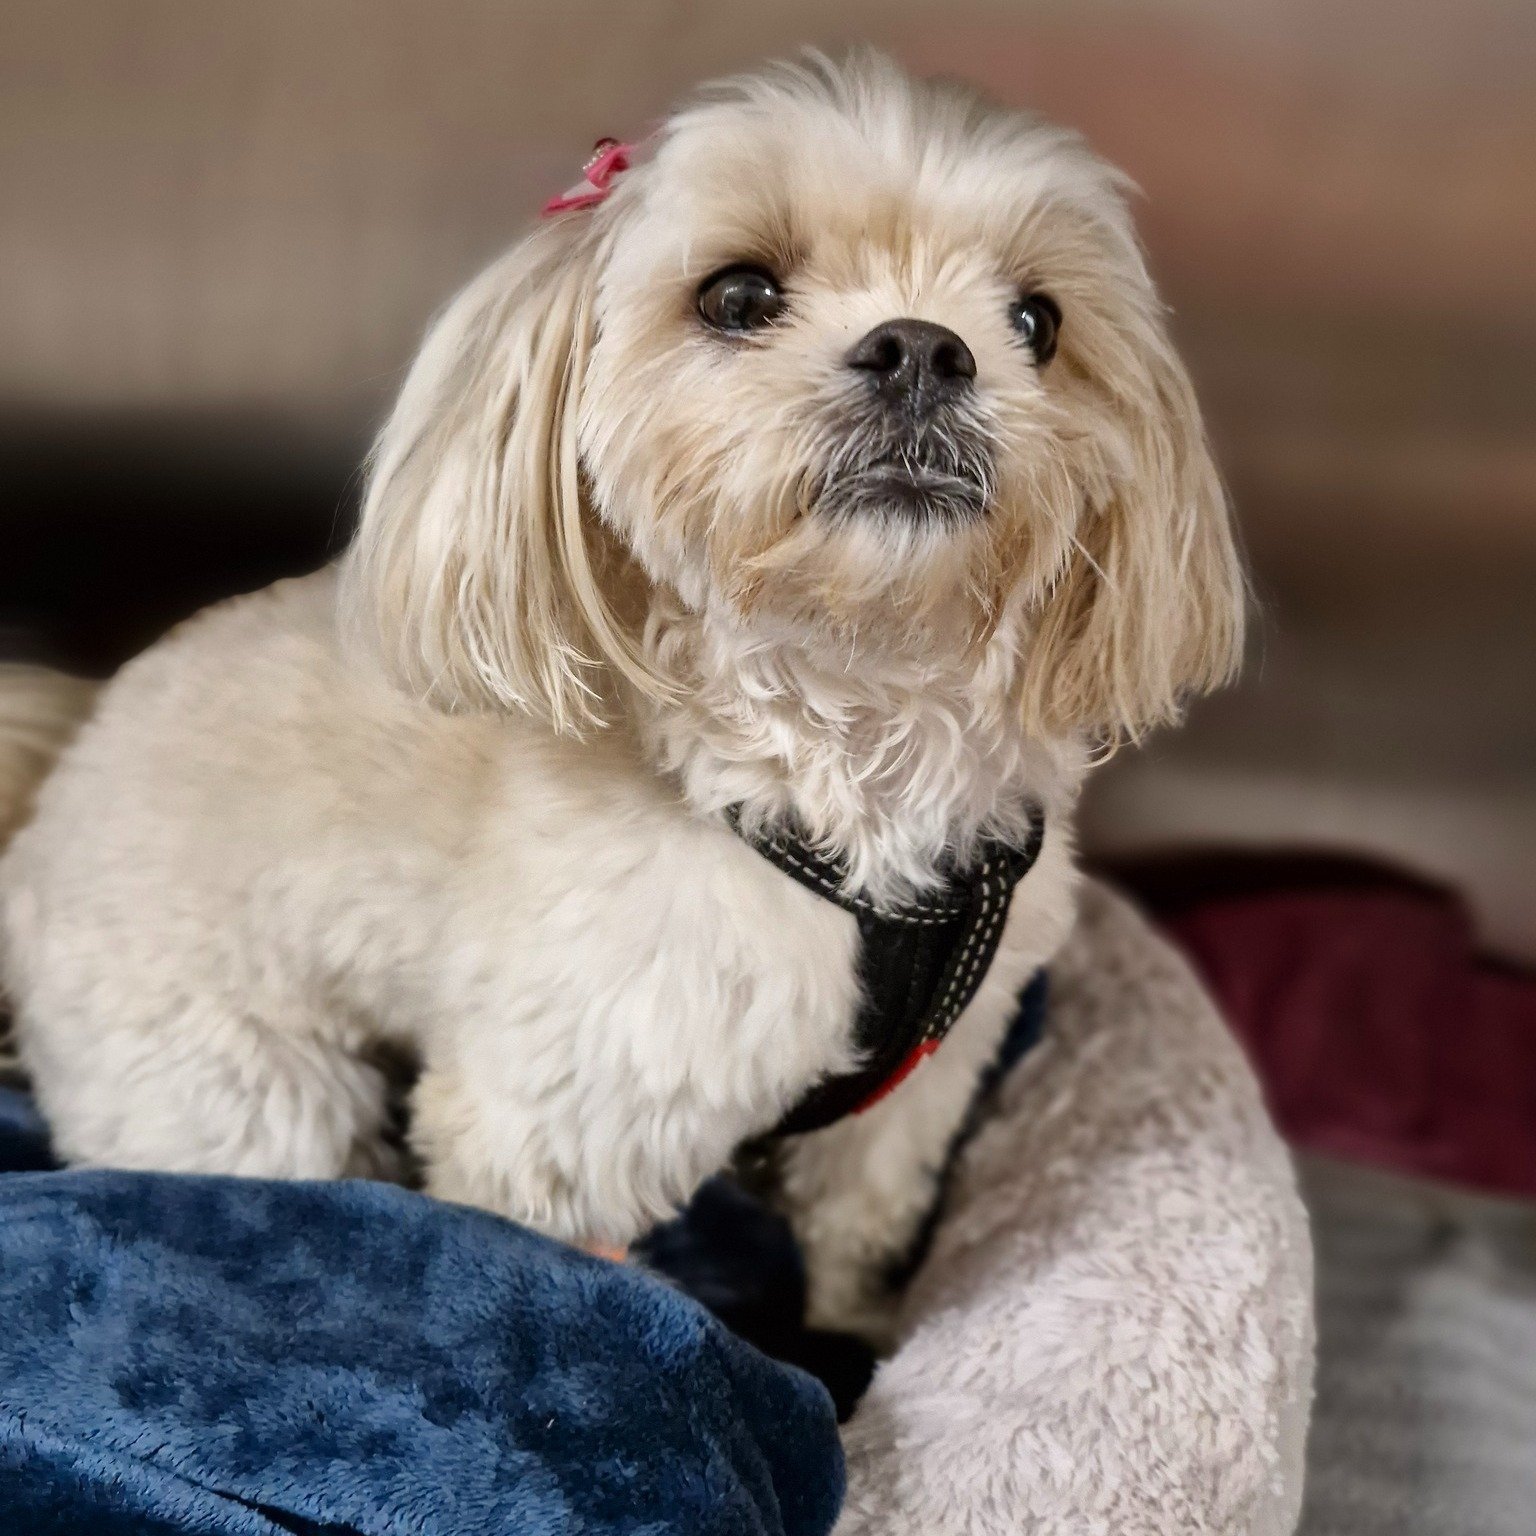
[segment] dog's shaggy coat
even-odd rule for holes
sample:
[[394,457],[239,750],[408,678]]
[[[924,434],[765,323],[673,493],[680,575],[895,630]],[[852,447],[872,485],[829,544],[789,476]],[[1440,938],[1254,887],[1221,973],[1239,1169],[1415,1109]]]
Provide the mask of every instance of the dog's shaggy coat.
[[[927,888],[985,837],[1021,837],[1032,800],[1049,827],[985,984],[938,1055],[872,1112],[796,1142],[781,1159],[785,1194],[808,1252],[818,1321],[860,1322],[877,1267],[902,1245],[1019,987],[1072,925],[1072,802],[1094,751],[1174,716],[1183,695],[1227,676],[1240,643],[1241,587],[1223,497],[1113,173],[1071,135],[862,57],[773,68],[707,91],[667,121],[605,203],[547,221],[454,300],[428,336],[375,451],[358,537],[338,568],[212,609],[172,633],[111,682],[0,868],[6,970],[25,1057],[64,1154],[78,1163],[320,1177],[387,1167],[380,1043],[420,1055],[411,1131],[429,1189],[585,1242],[626,1243],[849,1057],[857,993],[854,920],[766,863],[725,824],[796,823],[877,903]],[[969,365],[938,408],[892,410],[849,349],[892,318],[945,327]],[[723,333],[696,302],[711,273],[764,273],[783,298],[769,324]],[[1041,294],[1061,313],[1060,350],[1032,349],[1017,307]]]

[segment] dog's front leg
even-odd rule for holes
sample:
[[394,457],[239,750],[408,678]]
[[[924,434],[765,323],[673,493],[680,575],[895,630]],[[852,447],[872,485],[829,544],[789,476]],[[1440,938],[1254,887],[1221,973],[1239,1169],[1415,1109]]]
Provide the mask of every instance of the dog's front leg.
[[772,1123],[823,1073],[845,1068],[855,992],[850,919],[781,877],[733,839],[723,845],[767,899],[727,901],[712,909],[694,901],[684,877],[630,894],[617,879],[582,904],[588,921],[579,934],[556,929],[575,904],[551,904],[550,918],[499,942],[474,969],[479,987],[460,985],[457,1013],[440,1007],[438,1031],[427,1041],[412,1110],[412,1140],[431,1194],[498,1212],[564,1240],[588,1246],[623,1247],[685,1203],[701,1182],[727,1165],[736,1146]]
[[412,1142],[423,1168],[425,1187],[433,1196],[490,1210],[556,1238],[612,1255],[671,1212],[728,1159],[732,1136],[727,1117],[709,1115],[705,1106],[680,1095],[659,1103],[623,1072],[602,1083],[592,1071],[537,1076],[533,1083],[498,1064],[462,1060],[427,1062],[412,1105]]

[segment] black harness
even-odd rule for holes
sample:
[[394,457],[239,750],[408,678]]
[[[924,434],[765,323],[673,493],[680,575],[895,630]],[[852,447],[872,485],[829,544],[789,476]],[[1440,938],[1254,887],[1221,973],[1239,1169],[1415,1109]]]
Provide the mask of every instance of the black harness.
[[1037,861],[1044,839],[1044,813],[1032,807],[1028,834],[1020,848],[989,840],[968,870],[951,873],[943,888],[896,907],[881,907],[846,887],[846,869],[782,830],[749,835],[731,813],[730,822],[748,844],[794,879],[854,915],[860,932],[859,978],[863,1000],[854,1025],[860,1064],[850,1072],[820,1081],[785,1117],[770,1135],[795,1135],[824,1128],[847,1115],[862,1112],[894,1089],[940,1045],[981,984],[995,955],[1014,889]]

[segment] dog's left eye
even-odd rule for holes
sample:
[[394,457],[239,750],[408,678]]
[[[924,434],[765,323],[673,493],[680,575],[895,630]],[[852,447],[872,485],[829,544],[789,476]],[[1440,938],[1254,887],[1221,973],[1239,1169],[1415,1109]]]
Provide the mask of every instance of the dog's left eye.
[[745,333],[769,324],[781,313],[784,303],[782,292],[772,276],[760,268],[741,266],[723,270],[708,278],[699,290],[698,310],[705,322],[715,329],[731,333]]
[[1042,293],[1024,295],[1010,308],[1010,319],[1013,327],[1030,350],[1037,367],[1043,367],[1055,354],[1062,317],[1061,310],[1054,300]]

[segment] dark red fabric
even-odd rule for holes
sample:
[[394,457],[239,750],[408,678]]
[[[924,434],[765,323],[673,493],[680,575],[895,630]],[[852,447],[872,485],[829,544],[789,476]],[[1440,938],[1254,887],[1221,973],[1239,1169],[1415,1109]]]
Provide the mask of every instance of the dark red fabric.
[[1450,894],[1370,865],[1327,859],[1265,859],[1233,857],[1124,868],[1116,872],[1195,962],[1257,1065],[1281,1127],[1298,1146],[1500,1192],[1536,1197],[1536,977],[1481,958],[1466,910]]

